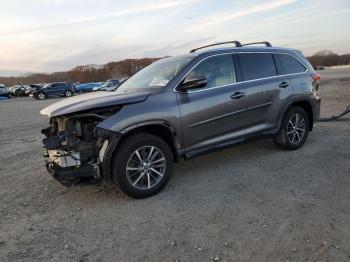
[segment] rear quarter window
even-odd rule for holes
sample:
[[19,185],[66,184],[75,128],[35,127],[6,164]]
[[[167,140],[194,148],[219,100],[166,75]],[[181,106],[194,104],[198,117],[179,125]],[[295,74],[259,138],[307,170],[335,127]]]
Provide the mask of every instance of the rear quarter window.
[[306,71],[306,67],[303,64],[293,57],[289,55],[285,54],[277,54],[279,60],[281,64],[285,74],[301,73]]
[[271,53],[246,53],[242,54],[238,54],[239,59],[240,63],[243,80],[244,81],[252,80],[270,77],[276,76],[277,72],[273,56]]

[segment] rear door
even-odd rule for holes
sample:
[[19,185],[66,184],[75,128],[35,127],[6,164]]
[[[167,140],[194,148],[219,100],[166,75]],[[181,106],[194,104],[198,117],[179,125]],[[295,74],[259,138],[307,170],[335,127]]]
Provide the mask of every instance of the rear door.
[[298,59],[293,56],[289,54],[284,54],[280,53],[282,54],[276,54],[276,57],[280,64],[281,70],[283,74],[288,76],[289,79],[292,83],[295,93],[299,94],[306,93],[312,93],[313,88],[311,79],[309,75],[305,74],[304,74],[307,70],[306,66],[299,61]]
[[247,100],[246,125],[246,132],[247,136],[254,135],[268,131],[273,130],[278,127],[278,121],[280,113],[283,107],[284,99],[293,94],[293,89],[290,80],[279,72],[274,55],[269,52],[248,52],[237,54],[240,67],[240,76],[241,84],[246,90]]
[[200,74],[205,76],[207,80],[207,85],[202,88],[185,92],[181,92],[177,93],[177,98],[181,114],[184,140],[185,146],[189,151],[208,147],[230,141],[244,139],[245,135],[244,124],[244,115],[246,108],[246,100],[244,87],[235,86],[236,80],[235,68],[233,60],[232,54],[221,54],[205,58],[205,59],[198,63],[186,76]]

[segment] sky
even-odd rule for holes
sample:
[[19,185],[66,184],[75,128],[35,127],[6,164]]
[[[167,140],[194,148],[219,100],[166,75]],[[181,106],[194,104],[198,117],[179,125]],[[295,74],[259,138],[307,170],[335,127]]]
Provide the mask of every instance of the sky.
[[21,75],[37,72],[52,72],[69,70],[79,65],[98,64],[129,58],[156,57],[171,56],[186,53],[192,48],[207,44],[223,41],[238,40],[242,43],[267,40],[275,46],[291,47],[303,51],[305,55],[311,55],[319,50],[330,49],[339,54],[350,53],[350,0],[236,0],[133,0],[127,1],[105,0],[0,0],[0,76]]

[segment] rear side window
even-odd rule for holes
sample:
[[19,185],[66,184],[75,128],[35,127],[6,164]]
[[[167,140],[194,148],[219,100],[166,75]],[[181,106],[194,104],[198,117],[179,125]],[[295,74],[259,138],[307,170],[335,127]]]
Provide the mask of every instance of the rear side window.
[[268,53],[245,53],[243,54],[238,54],[239,60],[240,60],[241,70],[243,76],[243,80],[245,81],[258,79],[275,76],[277,75],[277,72],[274,60],[272,54]]
[[277,55],[283,68],[285,74],[301,73],[306,71],[306,67],[299,62],[298,60],[291,56],[286,54],[279,54]]

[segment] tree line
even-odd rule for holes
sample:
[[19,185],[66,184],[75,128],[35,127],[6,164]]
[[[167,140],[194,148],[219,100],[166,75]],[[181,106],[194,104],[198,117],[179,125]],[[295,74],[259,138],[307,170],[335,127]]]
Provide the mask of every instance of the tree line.
[[[20,77],[0,77],[0,83],[10,86],[14,85],[20,82],[24,84],[60,82],[66,81],[73,82],[79,82],[83,83],[88,82],[102,82],[108,79],[119,79],[125,77],[129,77],[150,64],[159,59],[160,58],[143,58],[141,59],[127,59],[115,62],[111,62],[100,66],[89,65],[85,66],[78,66],[66,72],[56,72],[49,74],[38,73]],[[322,50],[307,58],[314,67],[319,66],[325,66],[348,65],[350,64],[350,54],[339,55],[329,50]]]
[[314,67],[319,66],[330,66],[345,65],[349,65],[350,63],[350,54],[339,55],[335,53],[330,50],[323,50],[314,54],[313,56],[307,57],[310,62]]
[[104,65],[99,66],[93,65],[82,66],[78,66],[66,72],[56,72],[49,74],[37,73],[26,76],[16,77],[0,77],[0,83],[9,86],[16,85],[19,81],[23,84],[48,83],[55,82],[79,82],[83,83],[90,82],[103,82],[109,79],[118,79],[131,76],[143,68],[149,65],[160,58],[143,58],[141,59],[127,59],[116,62],[111,62]]

